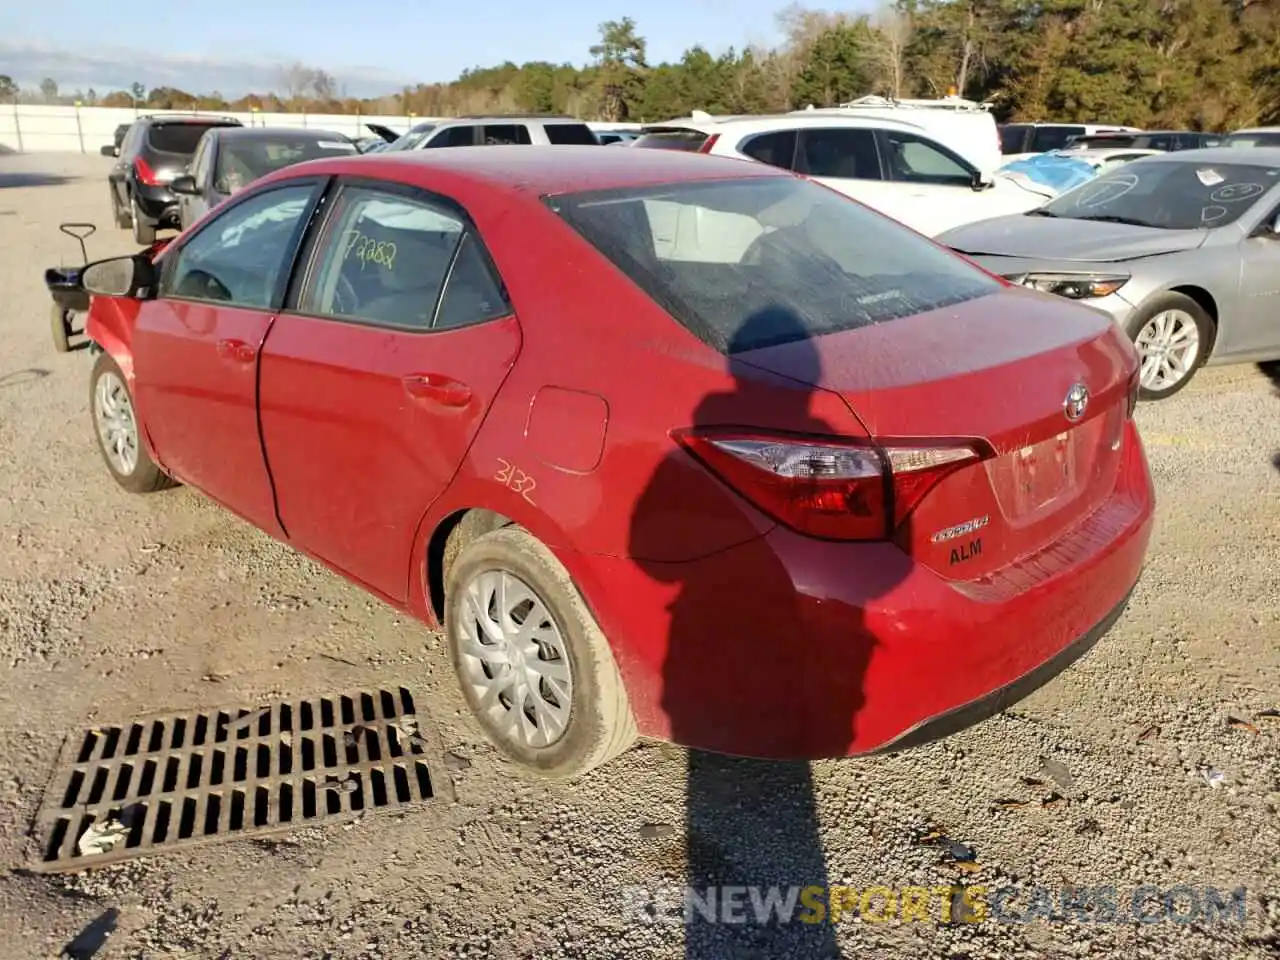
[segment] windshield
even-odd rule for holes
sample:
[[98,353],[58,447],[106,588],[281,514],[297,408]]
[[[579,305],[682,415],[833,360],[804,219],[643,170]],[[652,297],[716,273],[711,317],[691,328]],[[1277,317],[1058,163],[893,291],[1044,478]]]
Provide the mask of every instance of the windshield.
[[1083,220],[1099,220],[1172,230],[1214,228],[1233,223],[1249,209],[1257,199],[1280,182],[1280,167],[1240,163],[1182,162],[1162,159],[1136,161],[1072,189],[1032,214]]
[[666,149],[695,152],[702,148],[708,139],[708,135],[699,131],[682,129],[650,132],[640,135],[633,143],[634,147]]
[[1280,146],[1280,130],[1270,132],[1240,133],[1228,136],[1223,142],[1222,146],[1242,147]]
[[[794,339],[853,329],[955,304],[1000,290],[1000,284],[973,265],[906,228],[823,186],[788,175],[619,189],[549,198],[548,205],[688,330],[722,353],[758,348]],[[800,320],[761,330],[746,343],[741,338],[747,319],[772,312]]]
[[430,133],[436,129],[437,124],[421,124],[414,127],[384,148],[384,152],[408,150],[413,149],[427,137]]
[[310,160],[358,153],[355,144],[332,135],[322,134],[318,136],[289,136],[271,137],[255,136],[226,138],[218,150],[214,176],[214,189],[223,194],[230,194],[259,178],[284,167]]

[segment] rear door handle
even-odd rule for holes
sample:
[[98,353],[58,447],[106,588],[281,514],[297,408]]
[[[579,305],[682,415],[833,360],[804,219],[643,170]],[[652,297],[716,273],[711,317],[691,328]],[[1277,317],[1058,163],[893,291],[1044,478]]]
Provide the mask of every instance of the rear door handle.
[[236,339],[224,339],[217,342],[217,350],[220,357],[233,362],[242,363],[252,363],[256,357],[256,349],[244,341]]
[[425,373],[427,374],[411,374],[404,377],[402,381],[405,389],[412,397],[450,407],[456,408],[465,407],[471,399],[471,390],[466,384],[439,374]]

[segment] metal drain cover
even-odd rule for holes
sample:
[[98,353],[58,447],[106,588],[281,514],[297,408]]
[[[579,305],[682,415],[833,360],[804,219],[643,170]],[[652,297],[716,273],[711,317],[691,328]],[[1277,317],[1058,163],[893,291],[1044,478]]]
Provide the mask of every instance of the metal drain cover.
[[[436,793],[425,757],[431,745],[418,732],[413,696],[404,688],[255,706],[244,706],[151,717],[118,727],[97,727],[65,742],[36,820],[41,859],[31,868],[43,872],[73,870],[220,840],[292,830],[431,799]],[[126,835],[107,852],[81,855],[78,842],[92,826],[113,819]]]

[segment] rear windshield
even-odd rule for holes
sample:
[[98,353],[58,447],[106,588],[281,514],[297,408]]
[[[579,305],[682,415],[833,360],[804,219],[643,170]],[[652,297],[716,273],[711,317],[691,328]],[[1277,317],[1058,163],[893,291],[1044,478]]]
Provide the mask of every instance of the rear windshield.
[[543,125],[550,145],[600,145],[596,136],[586,124],[572,123],[551,123]]
[[333,135],[298,135],[276,137],[254,136],[227,137],[220,145],[214,175],[214,187],[219,193],[230,194],[258,178],[290,165],[310,160],[358,153],[355,144]]
[[[550,198],[547,203],[597,249],[693,334],[723,353],[732,354],[777,343],[863,327],[977,298],[1000,289],[999,283],[970,264],[902,226],[822,186],[795,177],[781,176],[676,184],[575,194]],[[760,318],[779,318],[772,331]]]
[[668,149],[695,152],[700,149],[707,139],[707,135],[697,131],[687,130],[645,133],[638,137],[631,146],[635,147]]
[[207,124],[187,122],[157,124],[151,125],[148,135],[148,143],[151,148],[159,152],[192,155],[200,138],[210,128],[228,126],[228,124]]
[[1232,134],[1224,139],[1221,145],[1232,147],[1261,147],[1280,146],[1280,131],[1274,132],[1264,132]]

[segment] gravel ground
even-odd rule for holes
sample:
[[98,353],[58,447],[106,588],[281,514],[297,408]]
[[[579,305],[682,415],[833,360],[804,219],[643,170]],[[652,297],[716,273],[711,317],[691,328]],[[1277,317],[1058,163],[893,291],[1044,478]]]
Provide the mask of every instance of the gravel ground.
[[[130,498],[111,484],[93,446],[86,410],[88,354],[52,352],[41,268],[77,259],[75,244],[55,230],[59,220],[93,220],[104,226],[89,246],[100,257],[132,249],[125,233],[108,228],[107,159],[48,155],[0,157],[0,439],[9,451],[9,480],[0,489],[0,757],[0,928],[5,956],[51,958],[93,922],[116,928],[96,957],[761,957],[1263,957],[1280,955],[1280,720],[1266,715],[1280,706],[1280,395],[1252,366],[1205,371],[1181,396],[1138,413],[1159,490],[1159,522],[1147,569],[1127,616],[1083,662],[1008,713],[953,738],[898,757],[794,767],[698,758],[664,745],[643,745],[578,785],[544,785],[519,778],[465,727],[438,639],[187,490]],[[412,686],[423,722],[450,757],[434,765],[457,793],[389,815],[255,840],[238,840],[53,878],[26,870],[37,847],[28,833],[63,738],[96,723],[117,723],[160,711],[333,694],[386,684]],[[651,919],[635,910],[636,891],[686,883],[944,887],[964,883],[988,890],[985,921],[942,923],[936,899],[925,923],[846,916],[839,924],[736,925]],[[1140,886],[1245,889],[1245,921],[1199,919],[1187,892],[1178,900],[1185,922],[1133,923],[1128,892]],[[1053,916],[1034,890],[1116,887],[1120,921]],[[1000,919],[994,913],[999,888],[1015,891]]]

